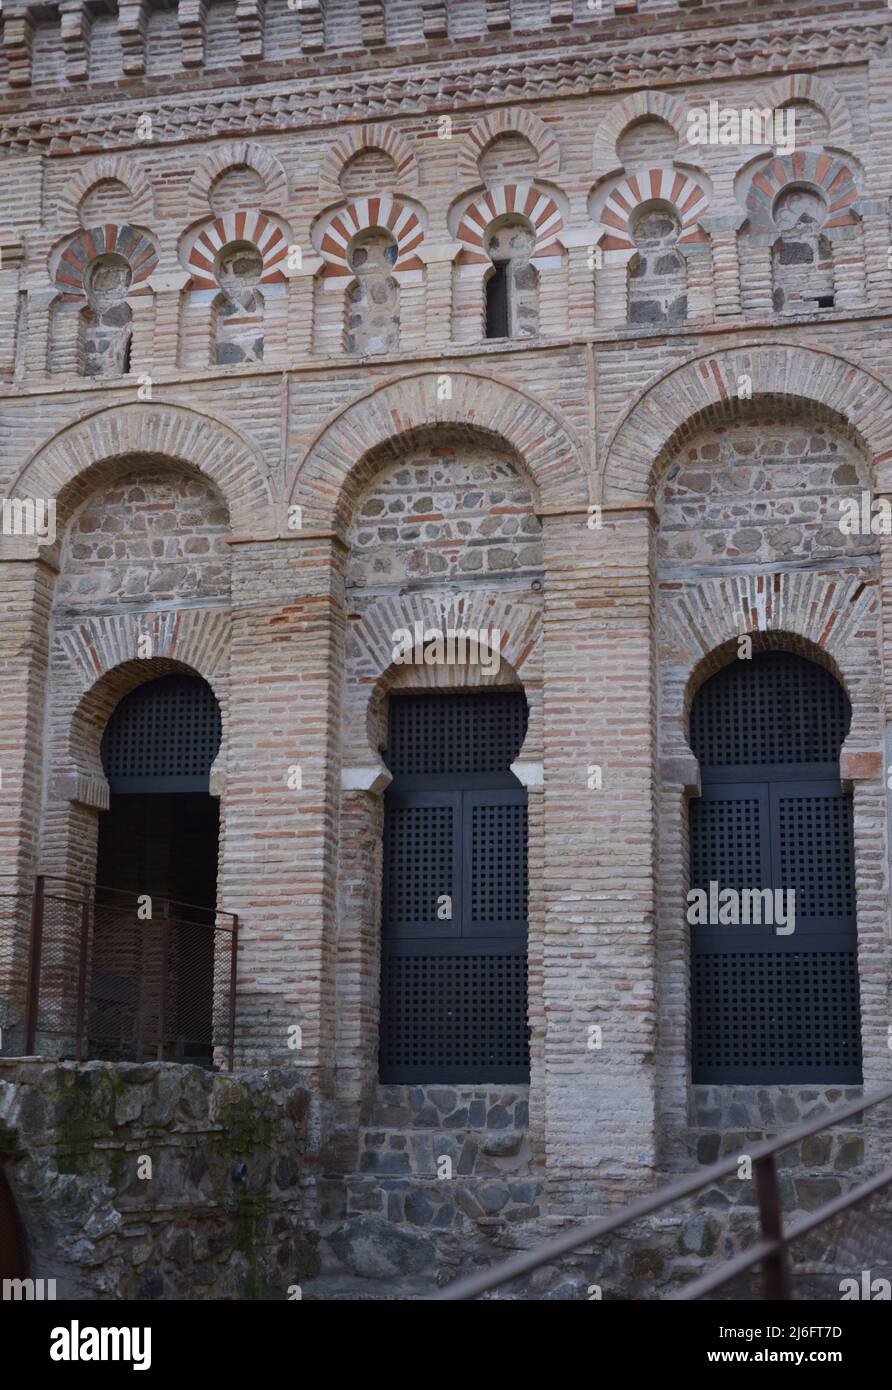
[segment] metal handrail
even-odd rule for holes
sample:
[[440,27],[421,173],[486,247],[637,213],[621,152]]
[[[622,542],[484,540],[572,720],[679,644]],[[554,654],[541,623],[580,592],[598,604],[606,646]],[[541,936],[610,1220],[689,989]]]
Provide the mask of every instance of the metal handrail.
[[[786,1299],[792,1296],[788,1244],[892,1182],[892,1166],[845,1195],[835,1199],[784,1233],[777,1187],[776,1154],[829,1127],[856,1116],[892,1098],[892,1085],[755,1146],[750,1153],[756,1184],[762,1238],[741,1255],[670,1296],[678,1300],[692,1299],[720,1287],[760,1262],[764,1265],[765,1297]],[[739,1158],[729,1158],[708,1166],[646,1196],[608,1216],[589,1222],[480,1272],[459,1279],[432,1297],[434,1301],[468,1301],[617,1231],[738,1171]]]

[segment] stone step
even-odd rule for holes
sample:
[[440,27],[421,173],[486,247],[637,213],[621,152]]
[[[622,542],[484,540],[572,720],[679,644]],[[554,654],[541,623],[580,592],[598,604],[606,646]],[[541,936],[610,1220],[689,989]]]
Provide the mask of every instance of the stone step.
[[541,1184],[527,1175],[467,1176],[443,1180],[429,1176],[387,1177],[355,1175],[346,1179],[347,1217],[367,1214],[423,1232],[459,1232],[485,1228],[495,1230],[507,1224],[532,1220],[540,1215]]

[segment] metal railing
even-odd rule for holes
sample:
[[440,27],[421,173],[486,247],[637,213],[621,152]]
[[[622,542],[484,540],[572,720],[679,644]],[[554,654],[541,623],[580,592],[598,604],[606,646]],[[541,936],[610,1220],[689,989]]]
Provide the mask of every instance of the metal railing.
[[[849,1120],[892,1098],[892,1085],[882,1090],[801,1125],[755,1147],[750,1152],[761,1236],[748,1249],[667,1296],[671,1300],[690,1301],[709,1295],[761,1264],[763,1297],[773,1300],[793,1299],[793,1271],[790,1256],[790,1244],[892,1184],[892,1167],[886,1168],[789,1227],[784,1228],[776,1154],[836,1124]],[[722,1160],[687,1176],[606,1217],[582,1225],[486,1270],[461,1278],[434,1296],[435,1301],[471,1300],[617,1232],[739,1171],[740,1158]]]
[[23,1026],[9,1028],[10,1039],[3,1052],[18,1043],[23,1055],[53,1055],[122,1061],[175,1060],[233,1069],[234,1053],[238,923],[237,915],[159,896],[140,895],[54,876],[38,875],[29,891],[25,988],[20,988],[24,961],[22,947],[25,889],[0,890],[0,928],[5,922],[12,945],[0,959],[8,1000],[19,999]]

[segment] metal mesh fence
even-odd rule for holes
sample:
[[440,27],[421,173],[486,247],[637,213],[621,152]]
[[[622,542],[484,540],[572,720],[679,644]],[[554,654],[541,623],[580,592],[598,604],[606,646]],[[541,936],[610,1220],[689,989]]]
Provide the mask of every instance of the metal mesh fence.
[[175,1060],[217,1067],[231,1067],[234,1042],[234,987],[238,921],[234,915],[202,907],[91,886],[68,880],[39,877],[27,891],[0,891],[0,1023],[4,1053],[128,1061]]

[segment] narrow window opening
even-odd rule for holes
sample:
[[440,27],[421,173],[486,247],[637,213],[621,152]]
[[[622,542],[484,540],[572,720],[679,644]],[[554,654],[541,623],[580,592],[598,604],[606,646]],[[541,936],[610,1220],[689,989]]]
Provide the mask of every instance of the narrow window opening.
[[486,337],[490,339],[495,338],[504,338],[509,336],[509,293],[508,289],[509,279],[508,272],[510,263],[506,261],[496,261],[493,270],[486,283]]

